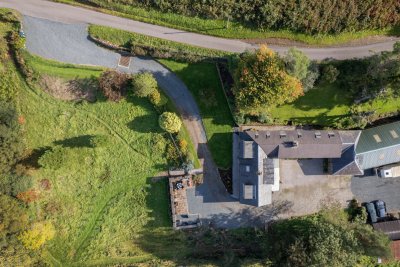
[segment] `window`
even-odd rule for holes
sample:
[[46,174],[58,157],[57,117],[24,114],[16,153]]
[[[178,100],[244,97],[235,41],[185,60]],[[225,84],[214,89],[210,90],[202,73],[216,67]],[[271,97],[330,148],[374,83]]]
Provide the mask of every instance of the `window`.
[[246,172],[250,172],[250,166],[248,165],[246,165]]
[[386,157],[385,156],[383,153],[379,155],[379,159],[382,160]]
[[391,136],[395,139],[400,137],[399,136],[395,130],[391,130],[390,132]]
[[374,137],[374,138],[377,143],[383,142],[382,141],[379,135],[377,134],[376,134],[372,136]]

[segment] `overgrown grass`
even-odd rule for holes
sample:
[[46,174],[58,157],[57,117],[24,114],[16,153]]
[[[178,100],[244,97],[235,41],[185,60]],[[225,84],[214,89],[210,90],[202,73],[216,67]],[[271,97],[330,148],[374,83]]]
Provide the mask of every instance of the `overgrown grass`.
[[375,35],[400,35],[400,28],[397,27],[379,30],[367,30],[363,31],[342,33],[335,35],[320,34],[318,35],[309,35],[286,30],[274,31],[259,31],[255,29],[248,28],[238,23],[234,23],[230,22],[228,29],[224,20],[204,19],[197,17],[190,17],[172,13],[166,13],[150,9],[150,10],[133,6],[120,4],[111,3],[107,2],[107,8],[96,8],[82,3],[84,2],[77,0],[53,0],[53,1],[92,8],[102,12],[135,20],[168,27],[227,38],[243,39],[258,38],[283,38],[303,42],[307,44],[324,46],[342,44],[350,41]]
[[96,25],[90,25],[88,31],[89,31],[89,35],[95,38],[106,41],[113,44],[121,47],[130,48],[130,41],[134,45],[144,46],[145,47],[154,48],[160,50],[166,50],[176,52],[180,52],[199,56],[210,57],[221,57],[229,55],[231,53],[189,45],[181,43],[158,38],[136,33],[126,31],[104,26]]
[[184,82],[195,98],[200,110],[207,136],[209,148],[217,165],[222,168],[228,168],[231,166],[232,152],[232,128],[234,124],[227,102],[223,93],[217,70],[215,65],[210,63],[182,63],[170,60],[159,60],[162,64],[166,66],[178,75]]

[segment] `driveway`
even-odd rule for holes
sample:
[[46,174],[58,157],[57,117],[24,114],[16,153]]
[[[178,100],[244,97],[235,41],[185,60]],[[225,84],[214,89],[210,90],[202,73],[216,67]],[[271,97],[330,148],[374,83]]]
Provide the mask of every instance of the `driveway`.
[[96,45],[87,39],[87,24],[68,24],[24,16],[24,28],[27,36],[26,45],[28,51],[32,53],[46,58],[68,63],[101,66],[118,69],[129,73],[135,73],[145,71],[153,73],[160,86],[176,105],[183,118],[184,123],[198,152],[200,158],[204,158],[204,183],[200,186],[188,190],[187,194],[188,198],[189,212],[195,214],[200,214],[204,223],[210,223],[217,227],[233,228],[243,226],[252,226],[259,225],[274,218],[286,208],[285,202],[278,202],[267,208],[255,208],[240,204],[228,194],[219,176],[218,170],[212,159],[207,143],[205,132],[197,105],[192,95],[183,82],[173,73],[156,61],[148,58],[132,58],[129,68],[118,67],[119,54]]
[[361,202],[368,202],[380,199],[386,202],[388,212],[400,212],[400,177],[394,178],[380,178],[376,176],[365,176],[363,177],[353,177],[351,181],[351,189],[356,198]]
[[299,216],[314,213],[318,211],[322,205],[337,202],[345,207],[353,197],[350,187],[351,176],[334,176],[323,174],[323,161],[320,159],[310,159],[308,160],[280,160],[280,178],[281,176],[280,192],[273,192],[273,201],[280,201],[285,200],[291,203],[291,209],[282,216],[284,217]]
[[[242,52],[248,49],[253,49],[258,47],[239,40],[227,39],[215,37],[183,31],[140,22],[127,19],[93,11],[88,9],[42,0],[1,0],[0,7],[6,7],[16,9],[25,15],[57,21],[69,23],[89,23],[112,27],[155,37],[202,47],[232,52]],[[344,59],[368,56],[375,52],[392,50],[394,42],[400,38],[393,38],[392,40],[366,45],[346,47],[314,48],[299,48],[312,59],[319,59],[329,58]],[[285,53],[289,47],[271,45],[271,48],[280,53]]]

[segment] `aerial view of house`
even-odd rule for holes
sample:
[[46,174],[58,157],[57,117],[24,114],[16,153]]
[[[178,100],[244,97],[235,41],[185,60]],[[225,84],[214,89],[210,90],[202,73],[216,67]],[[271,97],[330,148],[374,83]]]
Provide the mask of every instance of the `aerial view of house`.
[[398,0],[374,1],[212,0],[162,1],[112,0],[0,0],[0,266],[139,266],[296,266],[400,266],[400,5]]

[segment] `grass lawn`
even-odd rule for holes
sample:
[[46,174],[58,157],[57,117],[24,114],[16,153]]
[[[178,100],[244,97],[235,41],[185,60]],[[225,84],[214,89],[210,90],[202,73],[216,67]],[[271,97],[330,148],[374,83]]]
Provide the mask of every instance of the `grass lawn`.
[[375,35],[400,35],[400,31],[399,27],[379,30],[369,30],[354,32],[348,32],[335,35],[324,34],[314,35],[309,35],[286,30],[274,31],[266,31],[262,32],[257,30],[245,27],[238,23],[230,23],[230,27],[226,28],[226,21],[211,19],[204,19],[197,17],[190,17],[173,13],[166,13],[155,10],[136,7],[126,4],[112,3],[108,1],[97,1],[101,7],[95,8],[78,0],[53,0],[53,1],[92,8],[98,11],[135,20],[168,27],[185,30],[198,33],[217,36],[227,38],[241,39],[258,38],[284,38],[302,42],[313,45],[327,45],[342,44],[354,40]]
[[88,78],[92,76],[97,77],[106,69],[104,68],[98,67],[80,66],[64,63],[46,59],[24,52],[24,58],[27,64],[33,68],[37,73],[55,76],[68,79],[71,78]]
[[[303,96],[292,103],[287,104],[277,107],[271,109],[271,113],[274,118],[284,122],[291,121],[295,124],[313,124],[328,127],[332,127],[335,121],[350,114],[350,108],[353,104],[354,100],[349,91],[335,83],[333,84],[328,84],[318,85],[316,88],[309,91]],[[371,101],[364,103],[358,105],[360,111],[370,112],[371,111],[375,111],[377,115],[385,116],[385,114],[389,114],[398,111],[400,108],[400,98],[387,97],[385,98],[376,98]]]
[[330,84],[326,85],[321,85],[316,88],[309,91],[292,103],[279,106],[271,109],[271,113],[274,118],[283,121],[288,121],[290,120],[297,124],[313,124],[325,126],[330,126],[337,119],[349,113],[349,107],[353,102],[350,94],[343,88],[338,87],[336,84]]
[[207,136],[209,147],[217,165],[222,168],[228,168],[231,166],[232,154],[232,128],[234,125],[233,119],[221,87],[216,66],[210,63],[182,63],[171,60],[158,60],[163,64],[177,74],[187,86],[195,98],[199,106]]

